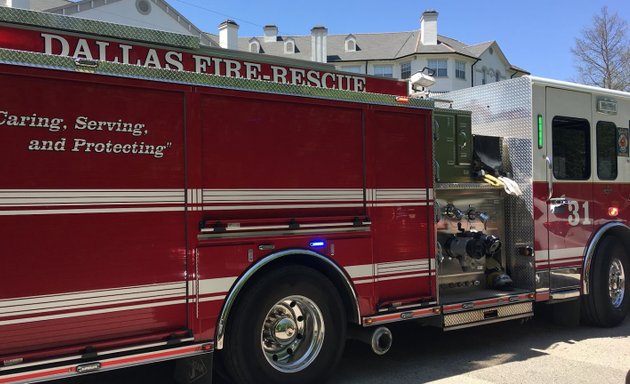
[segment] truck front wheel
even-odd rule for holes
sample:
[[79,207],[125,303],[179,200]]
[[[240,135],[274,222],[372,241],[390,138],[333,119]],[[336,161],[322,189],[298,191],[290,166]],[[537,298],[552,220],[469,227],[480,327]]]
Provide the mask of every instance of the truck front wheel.
[[242,293],[242,298],[234,309],[227,325],[223,356],[225,365],[231,377],[239,384],[262,383],[308,383],[321,382],[325,376],[333,370],[341,356],[345,342],[346,323],[345,314],[340,297],[331,282],[319,272],[300,266],[291,266],[278,268],[260,279]]
[[630,274],[630,258],[621,241],[617,237],[609,236],[604,238],[598,246],[592,268],[592,275],[590,281],[590,294],[583,297],[582,306],[583,319],[590,324],[605,327],[615,326],[624,320],[630,308],[630,296],[628,290],[630,284],[627,279]]

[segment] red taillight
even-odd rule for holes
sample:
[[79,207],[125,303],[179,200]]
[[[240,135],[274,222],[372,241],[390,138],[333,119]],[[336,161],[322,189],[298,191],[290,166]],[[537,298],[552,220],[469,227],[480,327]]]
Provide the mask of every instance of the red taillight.
[[213,350],[214,346],[212,343],[202,344],[201,349],[204,351],[208,351]]
[[404,103],[409,103],[409,98],[407,97],[401,96],[397,96],[396,99],[397,102]]
[[619,213],[619,209],[616,207],[609,207],[608,210],[608,215],[611,217],[617,217]]

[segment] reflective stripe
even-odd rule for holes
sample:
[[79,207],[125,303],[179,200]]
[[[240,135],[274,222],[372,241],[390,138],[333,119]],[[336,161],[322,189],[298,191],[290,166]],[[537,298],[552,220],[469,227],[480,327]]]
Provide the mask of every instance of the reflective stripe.
[[217,301],[222,300],[226,298],[226,295],[222,295],[218,296],[214,296],[201,298],[197,301],[201,303],[202,302]]
[[185,293],[185,282],[176,282],[174,283],[166,283],[145,285],[141,286],[121,287],[99,290],[82,291],[16,298],[6,299],[0,300],[0,315],[20,309],[21,310],[48,309],[54,307],[69,307],[86,303],[115,302],[123,302],[134,299],[145,299],[148,297],[173,294],[178,293],[183,296]]
[[34,381],[51,380],[76,375],[80,373],[76,368],[88,364],[99,364],[95,372],[154,362],[196,355],[212,351],[212,346],[208,351],[204,351],[203,344],[194,345],[143,353],[139,354],[122,356],[114,358],[93,361],[86,363],[67,364],[63,366],[4,375],[0,376],[0,384],[11,383],[24,383]]
[[9,320],[0,321],[0,326],[7,325],[27,323],[41,321],[62,319],[67,318],[89,316],[117,312],[150,308],[160,307],[173,305],[186,304],[185,298],[180,300],[176,300],[157,302],[135,305],[129,305],[103,309],[91,310],[52,315],[31,317]]
[[375,279],[376,282],[405,279],[419,277],[425,277],[430,275],[429,271],[424,273],[418,273],[412,274],[398,275],[382,277],[379,277]]
[[268,203],[277,202],[290,202],[299,201],[304,202],[341,201],[363,201],[363,189],[203,189],[203,204],[218,203],[255,203],[264,202]]
[[376,276],[405,272],[424,271],[429,271],[429,260],[425,259],[420,260],[414,260],[398,262],[391,262],[376,264]]
[[[134,213],[153,212],[173,212],[184,211],[187,206],[190,211],[243,210],[336,208],[359,208],[367,204],[374,207],[417,206],[433,205],[433,189],[366,189],[364,202],[364,190],[360,188],[354,189],[173,189],[107,189],[103,190],[89,189],[34,189],[30,190],[14,189],[0,190],[0,216],[64,214]],[[119,207],[113,208],[97,207],[106,205]],[[151,205],[154,207],[136,207],[139,205]]]
[[567,264],[577,264],[581,265],[583,261],[583,257],[579,256],[581,257],[576,257],[560,259],[553,260],[549,261],[549,265],[554,266],[552,265]]
[[90,209],[57,209],[35,210],[18,210],[0,211],[0,216],[12,216],[35,215],[64,214],[89,214],[112,213],[133,213],[166,212],[185,212],[185,207],[163,207],[141,208],[112,208]]
[[[203,189],[203,203],[206,204],[232,203],[237,202],[241,203],[278,202],[293,202],[297,201],[304,202],[347,201],[363,201],[363,189]],[[433,191],[425,189],[365,189],[366,197],[368,202],[380,201],[427,200],[433,196]]]
[[[4,318],[8,320],[0,320],[0,325],[7,325],[85,316],[130,310],[181,304],[186,302],[186,286],[184,281],[175,283],[154,284],[142,286],[124,287],[101,290],[95,290],[79,292],[74,292],[0,300],[0,319]],[[63,311],[67,313],[58,313]]]
[[74,310],[99,306],[109,306],[116,305],[118,306],[133,303],[151,300],[159,300],[179,298],[185,297],[185,291],[177,290],[170,294],[155,294],[149,293],[138,295],[125,299],[121,299],[113,297],[106,297],[98,299],[90,299],[71,301],[55,302],[43,304],[24,306],[16,306],[5,308],[0,308],[0,318],[7,317],[32,315],[44,312],[49,312],[62,311],[71,309]]
[[573,248],[555,249],[549,251],[549,259],[556,259],[574,257],[583,257],[585,248],[583,247],[577,247]]
[[160,190],[96,190],[64,189],[58,190],[34,189],[32,190],[0,190],[0,207],[35,206],[83,205],[108,205],[151,204],[161,204],[184,203],[184,189]]
[[578,257],[583,258],[585,247],[574,247],[572,248],[563,248],[550,250],[544,249],[535,251],[535,258],[536,262],[549,260],[570,258],[574,258]]
[[237,276],[231,277],[226,277],[210,279],[205,279],[199,280],[199,290],[198,294],[203,295],[219,293],[224,293],[229,291],[236,280]]
[[360,265],[350,266],[344,267],[347,272],[350,276],[352,278],[372,277],[374,274],[374,264],[368,264],[364,265]]
[[[7,320],[0,320],[0,325],[8,325],[102,314],[123,311],[159,307],[186,303],[186,282],[178,282],[141,286],[123,287],[101,290],[62,293],[0,300],[0,318],[11,318]],[[190,294],[209,295],[215,294],[214,296],[200,298],[199,302],[215,301],[224,299],[226,295],[215,295],[228,292],[238,277],[228,277],[200,280],[198,286],[198,293],[196,282],[189,282]],[[55,312],[67,311],[67,313],[55,313]],[[109,308],[97,308],[106,306]]]
[[342,208],[363,207],[363,203],[351,203],[347,204],[343,203],[338,203],[322,204],[314,203],[312,204],[276,204],[254,205],[204,205],[203,210],[213,211],[222,210],[255,210],[290,209],[298,209],[321,208]]
[[434,272],[432,260],[426,259],[415,259],[409,260],[371,264],[348,266],[344,267],[353,280],[354,284],[363,284],[383,281],[405,279],[409,278],[430,276]]
[[373,207],[389,207],[408,206],[431,206],[434,204],[430,202],[400,202],[398,203],[375,203],[369,204]]
[[372,199],[368,198],[368,200],[380,201],[387,200],[427,200],[429,195],[426,189],[372,189],[368,194],[368,196],[372,195]]

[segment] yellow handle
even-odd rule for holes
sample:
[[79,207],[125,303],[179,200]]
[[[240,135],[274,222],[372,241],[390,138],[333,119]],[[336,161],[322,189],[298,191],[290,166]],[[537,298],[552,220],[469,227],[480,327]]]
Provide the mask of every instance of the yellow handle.
[[484,176],[484,181],[489,184],[496,187],[503,187],[504,185],[504,183],[492,175],[487,174],[485,175]]

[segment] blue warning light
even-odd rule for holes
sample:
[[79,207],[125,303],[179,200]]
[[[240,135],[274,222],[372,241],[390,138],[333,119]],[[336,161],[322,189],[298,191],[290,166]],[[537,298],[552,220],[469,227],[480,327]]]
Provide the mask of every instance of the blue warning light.
[[313,248],[320,248],[325,247],[326,244],[325,241],[317,240],[315,241],[311,241],[309,244],[310,247]]

